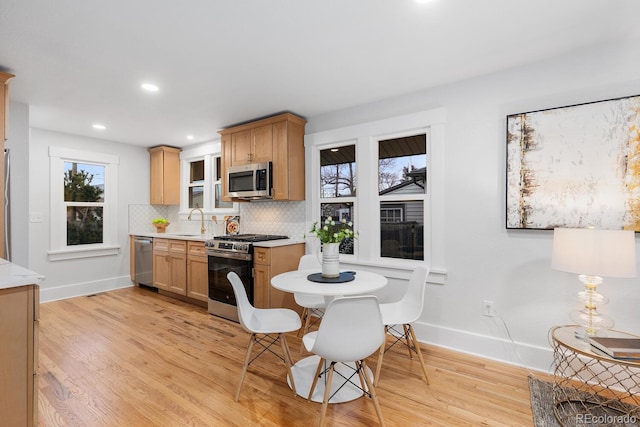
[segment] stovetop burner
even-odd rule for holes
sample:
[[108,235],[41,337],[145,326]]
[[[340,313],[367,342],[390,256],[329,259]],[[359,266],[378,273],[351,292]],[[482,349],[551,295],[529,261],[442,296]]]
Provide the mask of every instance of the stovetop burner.
[[264,241],[275,240],[288,239],[288,236],[272,235],[250,234],[239,234],[235,235],[214,236],[212,240],[234,241],[243,242],[260,242]]

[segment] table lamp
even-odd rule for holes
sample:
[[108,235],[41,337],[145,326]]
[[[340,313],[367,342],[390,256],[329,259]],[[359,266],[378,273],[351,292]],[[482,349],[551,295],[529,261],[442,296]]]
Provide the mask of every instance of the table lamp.
[[607,304],[608,299],[597,291],[597,286],[603,282],[602,276],[623,278],[636,276],[635,233],[631,230],[606,230],[591,228],[555,228],[554,233],[551,265],[553,269],[580,274],[579,279],[584,285],[584,290],[579,293],[579,300],[583,307],[571,313],[571,319],[584,328],[583,333],[589,336],[596,336],[599,330],[612,328],[615,322],[608,316],[602,314],[597,311],[597,305]]

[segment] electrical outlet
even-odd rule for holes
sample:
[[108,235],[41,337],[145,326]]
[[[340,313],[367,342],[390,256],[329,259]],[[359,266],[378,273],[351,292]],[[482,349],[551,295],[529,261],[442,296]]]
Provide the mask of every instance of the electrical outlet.
[[484,300],[482,302],[482,315],[484,316],[493,317],[495,316],[494,301]]

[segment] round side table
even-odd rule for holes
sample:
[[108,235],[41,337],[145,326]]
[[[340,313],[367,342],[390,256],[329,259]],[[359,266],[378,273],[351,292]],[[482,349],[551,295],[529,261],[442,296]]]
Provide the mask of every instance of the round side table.
[[[550,330],[554,356],[554,415],[562,426],[596,425],[617,426],[640,425],[640,361],[615,359],[593,348],[588,338],[578,338],[575,334],[577,325],[555,327]],[[609,330],[608,336],[617,337],[640,338],[620,331]]]

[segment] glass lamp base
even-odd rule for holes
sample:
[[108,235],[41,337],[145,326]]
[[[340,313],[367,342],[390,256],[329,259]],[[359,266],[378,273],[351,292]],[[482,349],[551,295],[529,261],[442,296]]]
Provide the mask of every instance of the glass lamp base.
[[576,310],[571,313],[571,319],[584,330],[584,333],[589,336],[596,336],[600,335],[600,331],[610,329],[616,324],[610,317],[599,313],[595,308],[590,310],[585,308],[581,310]]

